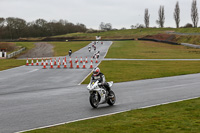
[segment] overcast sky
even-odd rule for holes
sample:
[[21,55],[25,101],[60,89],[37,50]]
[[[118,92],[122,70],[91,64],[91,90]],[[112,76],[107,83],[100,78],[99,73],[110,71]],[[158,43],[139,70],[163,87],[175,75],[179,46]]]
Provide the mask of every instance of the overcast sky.
[[[165,9],[165,22],[164,27],[175,27],[175,22],[173,16],[174,9],[176,4],[177,0],[0,0],[0,17],[6,18],[9,17],[16,17],[21,18],[29,22],[33,21],[39,18],[45,19],[47,21],[63,19],[73,23],[81,23],[85,24],[87,28],[91,28],[98,29],[101,22],[107,23],[111,23],[113,28],[117,28],[119,29],[123,27],[128,28],[132,25],[140,24],[144,24],[144,12],[145,8],[149,8],[150,18],[150,27],[157,26],[156,21],[158,18],[158,12],[160,5],[163,5]],[[191,6],[192,0],[178,0],[179,2],[181,16],[180,27],[188,23],[192,23],[190,15],[191,13]],[[198,7],[200,7],[200,0],[197,0]],[[200,8],[199,13],[200,15]]]

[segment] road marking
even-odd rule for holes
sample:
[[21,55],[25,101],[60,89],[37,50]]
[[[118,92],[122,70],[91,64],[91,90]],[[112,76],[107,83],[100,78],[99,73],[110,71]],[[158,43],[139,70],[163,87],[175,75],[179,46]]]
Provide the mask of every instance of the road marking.
[[196,83],[191,83],[187,84],[177,85],[165,87],[159,88],[160,89],[173,88],[186,86],[190,85],[199,84],[200,84],[199,82],[194,82]]
[[[112,41],[104,56],[102,59],[102,60],[98,61],[100,62],[95,66],[97,66],[102,62],[103,59],[104,61],[106,54],[107,56],[108,51],[111,46],[113,42]],[[90,73],[77,85],[81,85],[84,80],[92,73],[93,69],[92,69]]]
[[46,126],[35,128],[27,130],[16,132],[14,133],[21,133],[34,130],[47,128],[57,126],[66,124],[80,121],[91,119],[98,118],[100,117],[112,115],[122,113],[133,110],[142,109],[153,107],[157,106],[164,105],[172,103],[180,102],[182,101],[196,99],[200,97],[193,97],[191,98],[187,98],[179,100],[171,101],[158,104],[155,104],[147,106],[141,107],[134,109],[129,109],[122,111],[115,112],[102,115],[95,116],[91,117],[83,118],[84,119],[79,119],[71,121],[60,123]]
[[23,66],[20,66],[8,69],[0,71],[1,72],[9,71],[15,69],[22,68],[20,67],[25,67],[25,65],[21,65]]
[[25,73],[29,73],[34,72],[39,70],[40,69],[35,69],[33,70],[32,70],[28,72]]
[[139,109],[141,109],[153,107],[155,106],[164,105],[172,103],[181,102],[182,101],[196,99],[200,97],[193,97],[191,98],[184,98],[186,99],[172,101],[163,103],[151,105],[138,108]]

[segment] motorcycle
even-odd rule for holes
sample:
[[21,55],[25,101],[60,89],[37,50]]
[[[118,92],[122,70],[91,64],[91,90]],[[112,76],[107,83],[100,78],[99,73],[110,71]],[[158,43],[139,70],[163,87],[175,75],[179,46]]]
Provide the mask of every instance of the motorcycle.
[[[92,82],[88,84],[87,88],[89,91],[90,95],[89,99],[90,103],[93,108],[97,108],[99,104],[103,104],[106,103],[110,105],[110,106],[114,105],[115,101],[116,101],[116,97],[114,92],[111,89],[109,94],[108,95],[108,91],[106,91],[98,80],[96,82],[95,80],[93,81]],[[111,88],[112,84],[113,86],[113,81],[109,82],[107,82]]]
[[95,53],[94,52],[93,59],[98,59],[100,55],[100,51],[99,51]]

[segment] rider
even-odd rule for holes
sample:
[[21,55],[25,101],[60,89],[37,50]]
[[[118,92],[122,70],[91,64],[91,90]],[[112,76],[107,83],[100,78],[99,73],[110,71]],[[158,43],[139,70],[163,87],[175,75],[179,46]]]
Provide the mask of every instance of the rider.
[[71,56],[72,52],[71,48],[69,51],[69,56]]
[[97,58],[98,59],[100,55],[100,51],[96,52],[93,56],[93,58]]
[[91,47],[90,44],[88,48],[89,52],[91,51]]
[[95,69],[94,67],[93,74],[91,77],[91,81],[94,80],[99,80],[99,85],[102,85],[109,93],[111,89],[108,83],[106,82],[104,74],[100,72],[100,70],[97,66]]

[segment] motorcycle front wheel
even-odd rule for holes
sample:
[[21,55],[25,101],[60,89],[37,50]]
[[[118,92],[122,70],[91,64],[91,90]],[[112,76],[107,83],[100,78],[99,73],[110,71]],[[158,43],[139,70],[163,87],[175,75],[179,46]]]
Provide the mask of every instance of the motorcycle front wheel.
[[95,92],[94,94],[93,92],[90,96],[89,101],[90,99],[90,103],[93,108],[97,108],[99,104],[99,98],[96,98]]
[[107,102],[110,106],[114,105],[115,101],[116,101],[116,97],[114,92],[111,90],[109,94],[108,101]]

